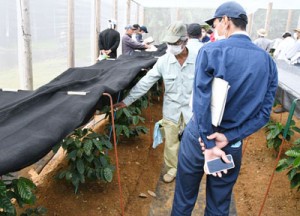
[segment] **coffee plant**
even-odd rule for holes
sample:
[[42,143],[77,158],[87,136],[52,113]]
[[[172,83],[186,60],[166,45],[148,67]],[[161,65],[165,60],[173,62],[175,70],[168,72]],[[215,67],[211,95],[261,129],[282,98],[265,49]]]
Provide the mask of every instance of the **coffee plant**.
[[[26,204],[32,205],[35,204],[36,198],[33,191],[36,189],[36,185],[29,179],[22,177],[13,180],[13,176],[8,174],[3,177],[7,177],[7,179],[0,179],[0,215],[7,216],[14,216],[18,214],[16,208],[15,203],[22,208]],[[27,209],[23,214],[22,212],[21,216],[38,215],[42,215],[46,213],[46,209],[42,207],[37,207],[39,208]]]
[[90,129],[76,129],[53,149],[56,153],[60,146],[67,152],[68,166],[66,170],[62,171],[58,174],[58,179],[63,179],[63,178],[72,183],[75,188],[75,193],[77,193],[80,184],[86,183],[86,179],[95,180],[103,180],[106,182],[111,182],[113,178],[114,167],[111,165],[109,156],[105,152],[112,149],[112,145],[107,135],[99,134],[95,132]]
[[[266,136],[267,142],[267,147],[270,148],[274,148],[277,153],[282,142],[285,125],[279,122],[269,121],[267,125],[265,127],[268,129],[266,130],[267,138]],[[287,133],[286,140],[288,140],[289,141],[294,134],[294,132],[300,132],[300,130],[297,126],[296,128],[295,121],[293,120],[291,120],[290,126]]]
[[290,182],[291,189],[292,188],[296,188],[299,192],[300,188],[300,139],[299,139],[297,140],[296,140],[293,147],[285,152],[286,158],[280,160],[276,169],[276,171],[280,172],[286,170],[288,170],[287,175]]

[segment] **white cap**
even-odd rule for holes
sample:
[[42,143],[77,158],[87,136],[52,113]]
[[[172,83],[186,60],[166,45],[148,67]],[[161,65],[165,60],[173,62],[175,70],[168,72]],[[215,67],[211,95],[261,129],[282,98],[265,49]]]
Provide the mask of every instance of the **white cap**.
[[108,26],[109,28],[113,28],[117,25],[117,21],[114,19],[109,19],[108,22]]

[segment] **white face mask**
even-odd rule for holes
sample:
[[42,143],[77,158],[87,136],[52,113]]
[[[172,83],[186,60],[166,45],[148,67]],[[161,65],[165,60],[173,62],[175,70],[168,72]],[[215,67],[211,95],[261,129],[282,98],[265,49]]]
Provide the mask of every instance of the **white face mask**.
[[183,49],[182,45],[171,45],[167,44],[168,50],[167,48],[167,52],[168,52],[176,56],[176,55],[180,54],[183,50]]
[[220,36],[219,34],[218,36],[218,32],[217,29],[215,29],[214,34],[215,40],[220,40],[225,39],[225,35]]

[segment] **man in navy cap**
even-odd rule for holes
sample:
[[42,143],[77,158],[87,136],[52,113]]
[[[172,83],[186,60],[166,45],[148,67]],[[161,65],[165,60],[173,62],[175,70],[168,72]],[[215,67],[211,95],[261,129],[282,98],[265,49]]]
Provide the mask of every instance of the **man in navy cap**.
[[[172,212],[172,216],[180,216],[191,215],[196,201],[201,180],[205,172],[207,173],[207,160],[221,159],[229,164],[226,154],[231,154],[235,164],[234,169],[223,170],[224,173],[216,172],[207,175],[206,184],[206,201],[205,216],[224,216],[229,214],[232,191],[240,170],[242,155],[242,140],[261,128],[268,122],[275,95],[278,81],[276,65],[270,56],[263,50],[254,45],[246,32],[247,16],[242,6],[235,2],[226,2],[218,7],[212,19],[205,21],[214,28],[218,35],[224,35],[225,39],[210,43],[201,48],[196,60],[195,78],[193,90],[193,116],[184,131],[180,146],[174,199]],[[220,78],[228,82],[230,86],[227,97],[223,118],[219,126],[212,126],[211,109],[212,81],[215,77]]]

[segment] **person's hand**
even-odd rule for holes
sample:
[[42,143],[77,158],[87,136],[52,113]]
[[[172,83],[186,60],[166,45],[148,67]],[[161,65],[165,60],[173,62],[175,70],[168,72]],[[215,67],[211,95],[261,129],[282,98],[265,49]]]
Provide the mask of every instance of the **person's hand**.
[[[204,154],[205,161],[204,170],[206,174],[208,174],[207,167],[207,161],[218,158],[222,158],[222,160],[226,163],[230,163],[230,159],[229,161],[228,159],[225,152],[216,146],[210,149],[205,149]],[[227,170],[224,170],[219,172],[213,173],[211,174],[216,177],[218,177],[217,176],[221,178],[222,176],[222,172],[224,172],[224,174],[227,174]]]
[[212,134],[206,137],[208,138],[206,139],[213,140],[214,138],[216,146],[221,149],[225,147],[229,143],[225,135],[222,133],[220,133],[216,132]]
[[118,110],[126,107],[126,104],[124,102],[120,102],[118,103],[117,103],[113,105],[114,111],[117,111]]
[[[216,146],[220,149],[224,148],[229,143],[225,135],[221,133],[216,132],[212,134],[206,137],[208,138],[206,139],[213,140],[214,138]],[[199,141],[202,151],[205,151],[205,145],[199,136]]]

